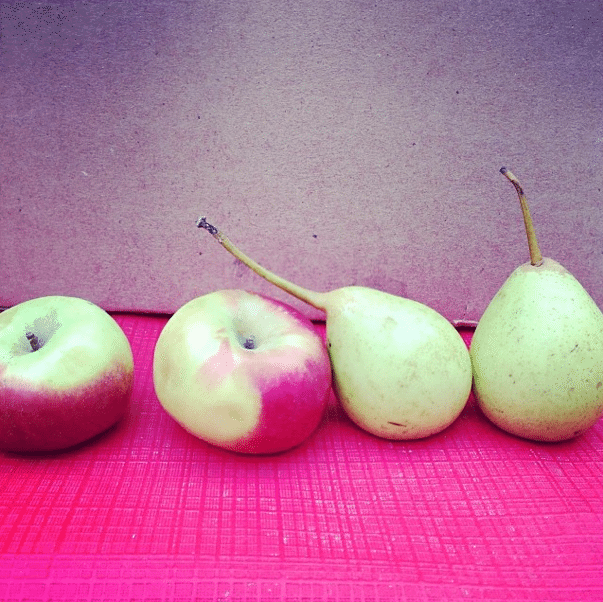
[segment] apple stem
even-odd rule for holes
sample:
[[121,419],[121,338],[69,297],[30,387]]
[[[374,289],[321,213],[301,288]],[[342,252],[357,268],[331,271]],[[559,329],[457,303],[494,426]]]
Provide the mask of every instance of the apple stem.
[[30,344],[32,352],[34,352],[38,350],[42,347],[42,343],[40,342],[38,338],[35,334],[31,332],[27,332],[26,335],[25,335]]
[[291,282],[273,273],[262,266],[245,254],[229,240],[227,236],[211,224],[207,222],[205,217],[200,217],[196,224],[198,228],[202,228],[206,230],[232,255],[239,260],[257,274],[281,289],[319,310],[325,310],[325,294],[312,291]]
[[514,186],[517,192],[520,202],[523,215],[524,223],[527,236],[531,263],[534,267],[542,264],[543,258],[539,248],[536,235],[530,213],[526,197],[524,191],[515,175],[505,167],[501,167],[500,171]]

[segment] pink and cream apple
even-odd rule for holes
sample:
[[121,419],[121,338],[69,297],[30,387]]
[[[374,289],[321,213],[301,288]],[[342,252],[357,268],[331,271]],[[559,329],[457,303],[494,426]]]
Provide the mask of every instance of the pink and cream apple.
[[261,295],[241,290],[223,290],[208,294],[188,302],[173,315],[165,326],[157,342],[154,354],[153,375],[156,394],[164,409],[187,431],[206,442],[236,452],[261,454],[274,453],[290,449],[305,440],[320,423],[331,391],[331,366],[323,341],[310,320],[288,305]]
[[128,339],[113,318],[97,305],[79,298],[59,296],[47,296],[26,301],[0,313],[0,449],[15,452],[39,452],[63,449],[79,444],[106,430],[120,420],[126,411],[133,387],[133,356]]

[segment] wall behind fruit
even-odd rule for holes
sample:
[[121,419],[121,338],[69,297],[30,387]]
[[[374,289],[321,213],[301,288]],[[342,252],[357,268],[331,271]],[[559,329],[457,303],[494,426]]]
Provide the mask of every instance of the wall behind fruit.
[[108,309],[172,312],[189,299],[219,288],[249,288],[292,301],[236,262],[208,234],[194,228],[201,213],[261,263],[300,284],[322,290],[352,284],[366,285],[426,302],[452,320],[477,320],[507,275],[528,257],[520,210],[512,185],[497,171],[505,164],[520,178],[528,196],[543,253],[565,264],[603,307],[603,11],[599,0],[496,1],[350,0],[220,0],[127,2],[1,2],[0,106],[0,305],[6,306],[38,295],[65,294],[85,297]]

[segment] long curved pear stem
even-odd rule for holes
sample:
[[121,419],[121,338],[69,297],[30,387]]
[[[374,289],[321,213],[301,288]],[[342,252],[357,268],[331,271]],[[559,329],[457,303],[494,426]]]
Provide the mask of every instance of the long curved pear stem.
[[277,275],[259,264],[244,253],[228,239],[229,238],[214,226],[206,221],[206,217],[200,217],[197,222],[197,227],[205,229],[232,255],[239,260],[257,274],[281,289],[319,310],[325,311],[325,299],[326,293],[315,292],[295,284]]
[[534,228],[525,194],[516,176],[509,170],[505,167],[501,167],[500,171],[514,186],[517,192],[520,201],[528,243],[530,255],[530,261],[533,266],[538,266],[542,264],[543,258],[539,248]]

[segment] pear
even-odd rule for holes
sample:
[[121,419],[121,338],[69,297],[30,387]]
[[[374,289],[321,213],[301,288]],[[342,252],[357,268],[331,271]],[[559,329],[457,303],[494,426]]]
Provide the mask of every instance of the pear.
[[603,314],[578,280],[556,261],[541,256],[524,192],[518,179],[504,167],[500,170],[515,187],[521,204],[531,260],[517,268],[504,283],[482,315],[471,342],[470,351],[474,375],[474,393],[483,413],[494,423],[509,433],[533,440],[554,442],[573,438],[591,427],[603,415]]
[[465,406],[471,390],[472,372],[468,349],[460,335],[451,323],[435,310],[418,302],[363,286],[350,286],[323,293],[311,291],[290,282],[265,269],[237,248],[227,237],[201,217],[196,225],[211,233],[225,249],[259,275],[275,285],[326,314],[326,340],[332,368],[335,392],[348,416],[361,428],[379,437],[395,440],[407,440],[421,438],[440,432],[456,419]]

